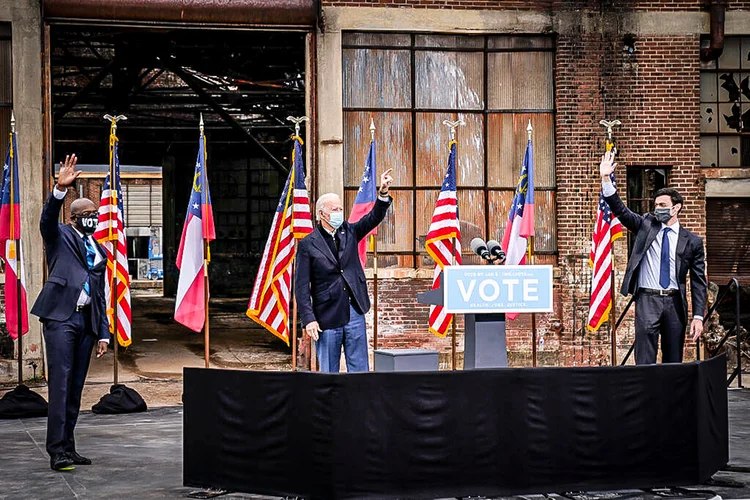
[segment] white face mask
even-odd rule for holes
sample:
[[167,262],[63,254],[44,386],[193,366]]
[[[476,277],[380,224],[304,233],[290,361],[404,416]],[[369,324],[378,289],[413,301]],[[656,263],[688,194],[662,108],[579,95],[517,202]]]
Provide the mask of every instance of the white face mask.
[[340,212],[331,212],[329,215],[329,223],[334,229],[338,229],[342,225],[344,221],[343,212],[339,211]]

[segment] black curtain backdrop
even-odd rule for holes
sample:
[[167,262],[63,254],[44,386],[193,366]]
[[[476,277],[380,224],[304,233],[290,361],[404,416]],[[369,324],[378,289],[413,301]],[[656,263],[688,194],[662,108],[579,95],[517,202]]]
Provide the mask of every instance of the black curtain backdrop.
[[440,372],[338,374],[245,371],[189,368],[184,369],[184,485],[283,496],[328,499],[349,498],[429,498],[691,485],[700,483],[728,463],[728,419],[725,358],[721,357],[699,363],[629,367],[511,369]]

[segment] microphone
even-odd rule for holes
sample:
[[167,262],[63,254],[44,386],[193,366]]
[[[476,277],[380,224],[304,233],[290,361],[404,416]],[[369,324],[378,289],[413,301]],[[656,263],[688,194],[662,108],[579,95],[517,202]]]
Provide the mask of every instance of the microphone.
[[506,259],[506,254],[502,249],[500,243],[495,240],[489,240],[487,243],[488,251],[492,256],[494,260],[498,260],[502,263],[504,263]]
[[472,239],[470,244],[472,251],[478,255],[482,258],[486,260],[490,260],[491,256],[486,244],[483,239],[477,237]]

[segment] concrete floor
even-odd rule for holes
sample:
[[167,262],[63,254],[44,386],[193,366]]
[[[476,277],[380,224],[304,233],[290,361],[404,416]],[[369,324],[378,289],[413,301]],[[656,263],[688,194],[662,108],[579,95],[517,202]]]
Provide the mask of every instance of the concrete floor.
[[[49,460],[44,450],[46,418],[0,421],[0,500],[67,499],[172,499],[189,498],[194,489],[182,487],[182,407],[158,408],[143,414],[106,416],[83,412],[77,428],[77,449],[95,462],[90,466],[80,466],[70,473],[58,473],[49,470]],[[598,492],[519,496],[514,499],[560,499],[593,500],[614,499],[701,498],[750,499],[750,487],[746,484],[741,488],[731,488],[712,485],[694,486],[678,494],[665,492],[649,493],[638,490],[614,492]],[[730,465],[750,468],[750,390],[729,390],[730,426]],[[714,477],[750,484],[750,474],[738,472],[720,472]],[[267,497],[235,493],[224,495],[218,498],[271,499]]]

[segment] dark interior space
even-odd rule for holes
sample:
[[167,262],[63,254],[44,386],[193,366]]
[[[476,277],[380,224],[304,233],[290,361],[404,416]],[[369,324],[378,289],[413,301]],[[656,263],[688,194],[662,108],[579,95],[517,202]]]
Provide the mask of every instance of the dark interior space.
[[[59,162],[66,154],[76,153],[83,164],[105,165],[109,162],[108,141],[109,123],[102,118],[104,114],[128,116],[118,124],[120,165],[159,166],[162,173],[162,241],[165,296],[175,295],[178,273],[174,263],[191,187],[198,146],[200,113],[204,118],[207,143],[207,163],[217,236],[211,247],[211,291],[213,297],[249,297],[259,257],[265,242],[273,213],[289,167],[292,127],[285,117],[305,115],[305,33],[273,31],[57,26],[51,28],[51,63],[54,160]],[[144,254],[149,238],[129,245]]]

